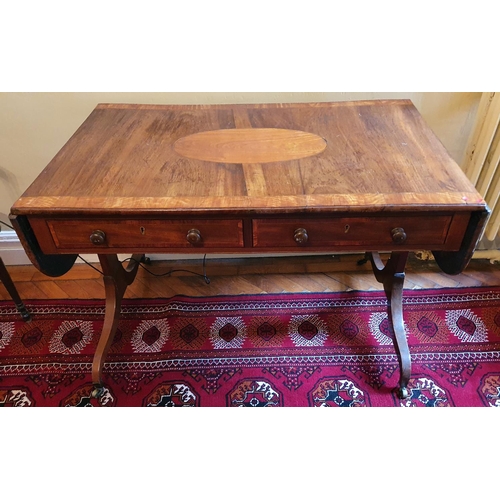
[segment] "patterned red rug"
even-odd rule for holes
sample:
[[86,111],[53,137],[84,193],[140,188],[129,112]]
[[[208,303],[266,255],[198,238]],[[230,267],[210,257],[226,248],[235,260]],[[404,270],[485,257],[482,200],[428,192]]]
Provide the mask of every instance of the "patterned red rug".
[[91,300],[67,301],[26,301],[34,321],[24,324],[11,302],[0,302],[0,406],[303,406],[500,406],[500,287],[483,288],[404,291],[404,316],[412,358],[411,398],[402,401],[393,393],[399,378],[399,369],[392,342],[385,297],[382,292],[347,292],[343,293],[236,296],[205,298],[176,297],[169,299],[125,300],[117,333],[104,367],[103,378],[106,390],[100,401],[91,398],[91,364],[104,316],[103,301]]

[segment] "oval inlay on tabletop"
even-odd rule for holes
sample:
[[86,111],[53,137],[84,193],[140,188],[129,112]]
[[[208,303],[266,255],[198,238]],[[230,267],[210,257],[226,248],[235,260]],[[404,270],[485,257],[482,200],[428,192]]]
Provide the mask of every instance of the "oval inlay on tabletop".
[[271,128],[248,128],[244,129],[225,129],[209,131],[194,134],[178,139],[173,146],[176,153],[187,158],[220,163],[263,163],[293,160],[312,156],[322,152],[326,147],[326,141],[318,135],[302,131]]

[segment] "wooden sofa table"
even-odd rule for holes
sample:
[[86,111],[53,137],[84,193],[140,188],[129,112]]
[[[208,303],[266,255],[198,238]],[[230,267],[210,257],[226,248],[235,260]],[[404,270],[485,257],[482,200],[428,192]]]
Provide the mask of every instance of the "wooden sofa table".
[[[93,362],[92,375],[96,395],[102,387],[101,375],[106,353],[116,331],[123,294],[136,275],[138,262],[145,253],[186,253],[365,252],[379,281],[385,286],[400,367],[399,396],[407,398],[412,363],[403,324],[402,298],[405,265],[409,250],[431,250],[440,268],[446,273],[459,274],[469,261],[489,215],[488,207],[409,100],[330,103],[238,105],[157,105],[99,104],[12,208],[11,219],[32,263],[46,275],[59,276],[69,271],[79,254],[97,253],[103,270],[106,295],[105,320]],[[134,256],[125,268],[116,255],[126,253]],[[385,266],[378,254],[383,251],[392,252]]]

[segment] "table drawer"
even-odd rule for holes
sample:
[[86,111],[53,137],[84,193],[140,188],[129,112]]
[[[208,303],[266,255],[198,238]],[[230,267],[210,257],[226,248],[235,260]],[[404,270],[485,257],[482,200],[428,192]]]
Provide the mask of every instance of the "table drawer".
[[89,250],[98,252],[99,248],[118,249],[134,249],[138,250],[143,248],[165,250],[172,248],[180,248],[184,249],[195,248],[237,248],[243,246],[243,238],[242,221],[229,219],[223,220],[153,220],[143,219],[121,220],[106,219],[100,220],[77,219],[73,220],[55,219],[46,221],[56,249],[69,249],[77,251]]
[[311,218],[281,219],[253,219],[253,244],[254,248],[339,247],[377,247],[381,248],[398,246],[405,247],[418,247],[422,245],[426,248],[430,245],[436,247],[445,243],[453,215],[423,216],[403,216],[346,217],[317,219]]

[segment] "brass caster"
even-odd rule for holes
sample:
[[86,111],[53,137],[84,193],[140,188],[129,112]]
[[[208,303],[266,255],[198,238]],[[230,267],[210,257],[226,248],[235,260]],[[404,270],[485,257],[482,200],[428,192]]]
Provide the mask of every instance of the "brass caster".
[[411,394],[407,387],[399,387],[397,390],[398,397],[401,399],[406,399],[410,397],[411,395]]
[[90,394],[91,398],[100,399],[104,394],[105,390],[103,386],[101,386],[95,385],[94,388]]
[[18,310],[21,315],[22,319],[26,322],[31,322],[32,319],[30,313],[24,308],[20,309],[18,309]]

